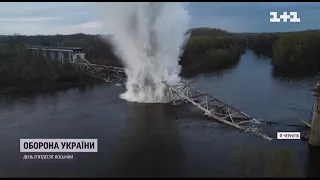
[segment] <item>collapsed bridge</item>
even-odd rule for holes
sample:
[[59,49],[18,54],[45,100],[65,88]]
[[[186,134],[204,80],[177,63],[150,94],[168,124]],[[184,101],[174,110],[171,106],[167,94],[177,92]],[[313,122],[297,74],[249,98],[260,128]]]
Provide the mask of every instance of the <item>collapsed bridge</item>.
[[[172,86],[167,83],[163,81],[167,88],[165,94],[172,97],[178,97],[178,99],[173,100],[172,103],[176,105],[183,103],[190,103],[200,110],[206,115],[220,122],[238,129],[242,131],[248,132],[261,137],[267,140],[272,140],[272,138],[262,133],[259,129],[255,127],[255,124],[260,123],[260,121],[233,107],[204,92],[201,91],[196,87],[186,81],[182,80],[178,85]],[[90,75],[105,81],[108,82],[124,83],[126,75],[125,74],[125,69],[123,68],[116,67],[104,65],[92,64],[89,61],[81,63],[74,63],[77,69],[82,69]]]
[[[182,80],[178,85],[171,86],[167,82],[163,81],[167,88],[164,95],[175,97],[172,103],[176,105],[183,103],[189,103],[198,109],[202,111],[205,115],[214,119],[222,123],[245,132],[253,134],[267,140],[272,140],[272,138],[268,136],[261,132],[256,126],[260,121],[233,107],[204,92],[201,91],[196,87],[184,80]],[[70,48],[66,49],[39,47],[29,47],[29,51],[30,50],[36,53],[46,53],[47,51],[52,54],[56,53],[60,54],[56,56],[51,55],[51,60],[58,60],[63,61],[67,59],[68,62],[73,64],[77,69],[85,72],[89,75],[107,82],[124,83],[126,79],[125,69],[123,68],[105,65],[93,64],[86,60],[83,52],[78,48]],[[64,50],[68,54],[67,58],[63,58],[62,52],[63,54]]]

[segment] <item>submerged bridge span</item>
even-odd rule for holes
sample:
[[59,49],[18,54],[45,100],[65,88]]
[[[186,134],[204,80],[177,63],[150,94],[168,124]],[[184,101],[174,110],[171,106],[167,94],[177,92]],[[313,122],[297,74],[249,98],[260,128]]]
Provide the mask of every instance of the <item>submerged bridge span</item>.
[[[255,126],[261,122],[254,118],[241,111],[206,93],[201,91],[196,87],[192,85],[188,82],[182,79],[179,84],[172,86],[163,80],[163,82],[167,87],[166,91],[164,92],[167,96],[171,96],[173,100],[172,103],[176,105],[183,103],[190,103],[195,107],[200,110],[207,116],[227,125],[240,130],[246,132],[256,135],[264,139],[269,140],[274,139],[263,133],[262,133],[260,129]],[[111,82],[124,83],[126,78],[125,69],[117,67],[103,65],[93,64],[89,62],[82,63],[74,63],[76,68],[84,70],[89,74],[93,76],[103,80],[107,82]]]
[[[175,106],[182,103],[187,103],[191,104],[196,108],[203,112],[207,116],[222,123],[245,132],[253,134],[267,140],[271,140],[274,139],[262,133],[260,129],[255,126],[262,121],[260,121],[212,96],[206,93],[201,91],[196,87],[183,79],[179,84],[172,86],[167,83],[168,82],[163,81],[167,88],[164,94],[174,99],[172,102]],[[28,48],[32,53],[45,55],[45,57],[51,57],[52,60],[65,61],[72,63],[78,70],[83,70],[89,75],[107,82],[125,83],[126,79],[125,69],[123,68],[104,65],[94,64],[85,59],[85,55],[81,48],[63,48],[41,47],[29,46]]]

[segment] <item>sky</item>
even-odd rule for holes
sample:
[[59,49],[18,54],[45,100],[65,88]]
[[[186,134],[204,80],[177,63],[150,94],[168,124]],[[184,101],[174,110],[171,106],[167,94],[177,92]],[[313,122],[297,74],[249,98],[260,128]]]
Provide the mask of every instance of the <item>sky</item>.
[[[207,27],[224,29],[230,32],[272,32],[295,31],[310,29],[320,29],[320,2],[191,2],[186,5],[191,17],[190,22],[190,28],[199,27]],[[95,2],[0,2],[0,35],[8,35],[16,33],[27,35],[42,34],[46,35],[51,34],[70,34],[74,33],[97,34],[102,33],[101,15],[98,10],[99,3]],[[283,12],[290,12],[294,11],[298,13],[298,17],[302,20],[300,23],[269,23],[270,11],[278,12],[279,16]]]

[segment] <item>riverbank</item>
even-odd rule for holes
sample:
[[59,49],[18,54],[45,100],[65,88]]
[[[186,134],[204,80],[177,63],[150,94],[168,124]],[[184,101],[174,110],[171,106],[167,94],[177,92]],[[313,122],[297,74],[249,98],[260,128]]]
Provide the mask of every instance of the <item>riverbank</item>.
[[92,84],[101,83],[101,80],[96,79],[86,74],[86,72],[82,70],[77,70],[74,65],[68,62],[63,62],[47,59],[40,55],[36,56],[31,54],[23,45],[10,43],[0,43],[0,94],[6,95],[7,94],[30,94],[42,92],[47,92],[74,87],[81,87]]
[[320,71],[320,54],[318,51],[320,47],[320,30],[305,30],[307,31],[293,32],[271,33],[240,34],[236,35],[247,39],[247,47],[255,53],[255,54],[260,55],[267,57],[271,59],[271,65],[276,73],[277,74],[284,77],[309,76],[313,76],[317,75]]
[[240,46],[236,40],[231,37],[226,37],[202,35],[197,36],[193,35],[189,40],[184,50],[184,52],[179,63],[182,67],[182,76],[191,76],[196,75],[202,73],[210,73],[217,72],[222,70],[231,68],[238,64],[241,55],[246,51]]
[[[98,36],[79,34],[74,35],[36,36],[10,36],[0,38],[0,92],[5,93],[26,92],[34,92],[38,91],[59,89],[61,87],[74,87],[75,84],[82,86],[88,83],[96,83],[95,79],[87,75],[86,72],[76,70],[71,64],[66,62],[62,63],[57,61],[52,61],[40,56],[33,56],[22,44],[54,46],[57,41],[60,46],[78,46],[82,47],[91,63],[108,65],[122,67],[120,60],[113,54],[111,45]],[[179,63],[182,67],[181,76],[192,76],[200,73],[215,72],[232,67],[238,63],[242,51],[236,40],[230,37],[228,32],[221,30],[214,30],[204,31],[200,29],[197,31],[193,31],[191,37],[185,47],[185,50]]]
[[[313,92],[309,90],[316,85],[318,78],[308,78],[298,81],[293,81],[272,76],[270,62],[255,56],[250,51],[242,56],[237,67],[230,71],[222,73],[218,76],[201,75],[194,83],[202,90],[248,114],[259,119],[279,123],[275,125],[259,124],[265,133],[276,138],[270,142],[244,132],[228,128],[213,120],[207,119],[187,104],[176,106],[169,104],[148,104],[128,102],[118,97],[126,88],[113,85],[104,84],[82,91],[75,89],[59,92],[53,95],[40,95],[27,98],[20,98],[0,102],[0,140],[7,146],[1,146],[0,157],[3,163],[0,163],[0,177],[57,177],[57,173],[61,177],[122,177],[126,176],[153,177],[173,176],[178,177],[296,177],[319,177],[319,151],[311,152],[307,142],[299,140],[276,140],[277,132],[298,132],[302,129],[298,126],[287,126],[283,124],[294,124],[301,125],[300,120],[308,120],[314,99]],[[42,161],[34,162],[20,159],[21,153],[17,151],[19,138],[64,138],[68,139],[81,138],[93,138],[99,140],[98,153],[78,153],[67,163],[60,161],[53,161],[49,163]],[[69,165],[74,162],[73,166]]]
[[[253,51],[256,55],[271,59],[269,62],[272,67],[275,76],[292,78],[313,76],[320,72],[320,53],[317,52],[320,47],[320,31],[310,31],[279,33],[230,33],[221,29],[205,28],[190,29],[191,36],[185,47],[179,63],[182,67],[181,75],[185,77],[190,77],[205,73],[218,73],[221,71],[234,68],[240,62],[240,56],[244,54],[247,49]],[[37,91],[37,89],[60,89],[56,87],[74,87],[74,84],[82,86],[88,83],[95,83],[95,79],[87,75],[85,72],[77,71],[70,64],[47,60],[42,57],[37,57],[33,56],[25,49],[24,44],[34,45],[53,46],[57,45],[70,47],[75,46],[82,47],[88,58],[94,64],[104,64],[122,67],[121,62],[115,55],[110,44],[99,36],[95,35],[74,34],[72,35],[32,36],[22,36],[20,35],[0,37],[0,92],[6,93],[19,91],[22,92]],[[42,83],[36,83],[36,85],[24,86],[19,85],[23,82],[46,82],[50,85],[42,85]]]

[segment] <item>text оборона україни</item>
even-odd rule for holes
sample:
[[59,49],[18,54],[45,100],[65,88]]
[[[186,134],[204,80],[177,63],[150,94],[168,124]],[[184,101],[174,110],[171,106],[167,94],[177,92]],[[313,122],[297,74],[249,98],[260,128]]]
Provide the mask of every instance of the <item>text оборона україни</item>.
[[[68,154],[71,153],[96,152],[98,152],[98,143],[97,139],[20,139],[20,153],[24,153],[22,157],[23,160],[66,160],[64,159],[70,160],[74,159],[74,154]],[[52,153],[54,154],[47,154]]]

